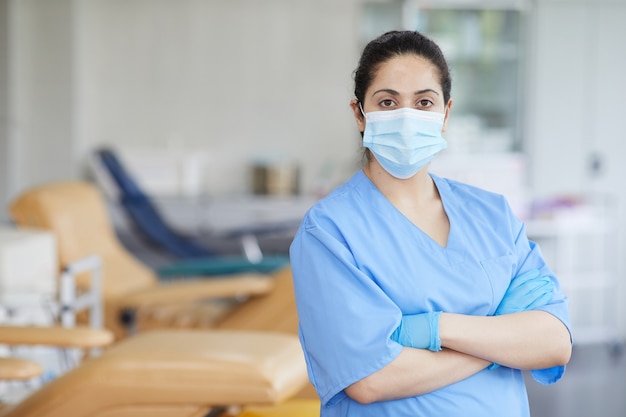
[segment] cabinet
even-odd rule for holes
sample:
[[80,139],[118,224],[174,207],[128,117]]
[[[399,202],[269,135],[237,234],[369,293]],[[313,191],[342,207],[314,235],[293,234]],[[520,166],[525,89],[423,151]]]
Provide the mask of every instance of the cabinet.
[[452,92],[454,117],[450,119],[445,137],[449,144],[448,152],[473,153],[519,151],[522,147],[522,112],[525,56],[524,34],[526,13],[523,1],[501,0],[497,2],[465,1],[451,0],[438,2],[418,0],[390,1],[370,0],[363,3],[361,30],[361,42],[363,46],[372,39],[386,31],[401,28],[420,31],[430,37],[439,45],[447,59],[453,82]]
[[[542,232],[542,239],[557,245],[562,251],[578,249],[580,258],[588,256],[578,248],[566,249],[577,241],[572,235],[588,236],[594,231],[596,243],[589,242],[586,249],[592,253],[600,251],[602,247],[611,252],[604,255],[608,263],[604,266],[597,260],[594,270],[608,272],[615,282],[609,283],[597,278],[595,286],[571,292],[572,312],[578,316],[584,301],[588,300],[591,324],[583,326],[582,318],[576,318],[574,322],[585,328],[583,340],[596,338],[591,333],[606,333],[599,330],[608,320],[600,320],[600,306],[604,301],[610,309],[614,302],[626,303],[624,289],[620,284],[624,279],[626,264],[623,253],[616,253],[609,242],[622,239],[618,236],[626,236],[626,223],[623,215],[626,201],[626,188],[624,182],[626,144],[624,130],[619,122],[623,117],[623,99],[626,95],[626,56],[623,52],[623,40],[626,36],[626,2],[619,0],[603,0],[589,1],[567,0],[554,1],[540,0],[533,5],[528,33],[527,87],[526,91],[524,148],[531,162],[529,183],[535,195],[592,194],[611,195],[622,215],[613,217],[607,229],[588,227],[586,231],[573,220],[570,226],[576,229],[568,231],[566,226],[553,226]],[[561,268],[562,280],[568,283],[572,275],[572,285],[579,285],[575,271]],[[620,318],[618,322],[620,333],[626,335],[626,322]],[[556,255],[557,265],[566,258]],[[617,310],[618,318],[625,314]],[[574,258],[578,264],[584,259]]]
[[609,210],[592,207],[580,207],[556,212],[548,219],[527,220],[527,233],[530,239],[538,243],[548,264],[560,281],[563,290],[570,300],[570,313],[574,344],[608,343],[618,347],[621,341],[620,330],[620,287],[619,272],[620,236],[615,220],[615,214]]

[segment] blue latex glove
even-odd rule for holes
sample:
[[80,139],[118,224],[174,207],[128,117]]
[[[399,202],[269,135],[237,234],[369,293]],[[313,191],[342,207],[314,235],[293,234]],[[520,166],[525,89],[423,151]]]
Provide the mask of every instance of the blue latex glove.
[[429,312],[411,315],[404,315],[399,326],[391,335],[391,339],[406,347],[410,347],[424,349],[428,349],[432,351],[437,351],[441,350],[441,341],[439,337],[439,322],[440,312]]
[[550,278],[546,276],[541,276],[538,270],[533,269],[513,278],[502,299],[495,313],[495,316],[531,310],[546,305],[551,301],[554,290],[554,284]]
[[[554,284],[550,278],[546,276],[541,276],[538,270],[533,269],[513,278],[495,313],[495,316],[531,310],[546,305],[551,301],[554,290]],[[491,370],[498,368],[499,364],[493,363],[487,368]]]

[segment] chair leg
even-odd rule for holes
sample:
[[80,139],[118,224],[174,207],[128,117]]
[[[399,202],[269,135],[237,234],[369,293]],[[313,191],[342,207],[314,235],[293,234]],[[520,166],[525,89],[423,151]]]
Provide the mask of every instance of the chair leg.
[[207,417],[219,417],[223,415],[227,410],[227,407],[214,407],[209,413],[204,416]]
[[125,327],[127,335],[130,336],[137,334],[137,311],[133,308],[125,308],[120,312],[119,316],[119,320],[121,324]]
[[254,234],[246,234],[241,237],[241,241],[242,247],[244,254],[248,261],[252,263],[257,263],[261,262],[263,258],[263,254],[261,250],[260,245],[257,238]]

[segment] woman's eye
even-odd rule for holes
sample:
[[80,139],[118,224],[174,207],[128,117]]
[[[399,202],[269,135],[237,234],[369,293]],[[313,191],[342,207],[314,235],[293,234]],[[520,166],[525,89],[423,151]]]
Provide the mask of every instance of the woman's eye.
[[379,104],[382,108],[392,107],[394,104],[393,100],[389,99],[384,99],[386,100],[382,100]]
[[418,106],[423,108],[424,107],[429,107],[433,105],[432,101],[428,99],[423,99],[417,102]]

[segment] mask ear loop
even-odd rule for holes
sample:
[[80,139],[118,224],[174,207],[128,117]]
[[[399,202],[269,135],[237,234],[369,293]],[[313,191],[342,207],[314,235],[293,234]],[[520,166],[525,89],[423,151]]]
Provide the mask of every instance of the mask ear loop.
[[[363,118],[363,121],[365,121],[366,117],[365,118],[365,113],[363,109],[362,104],[358,99],[356,99],[358,103],[359,108]],[[360,132],[362,138],[363,137],[364,133],[364,131],[363,131]],[[369,157],[368,158],[369,160]]]

